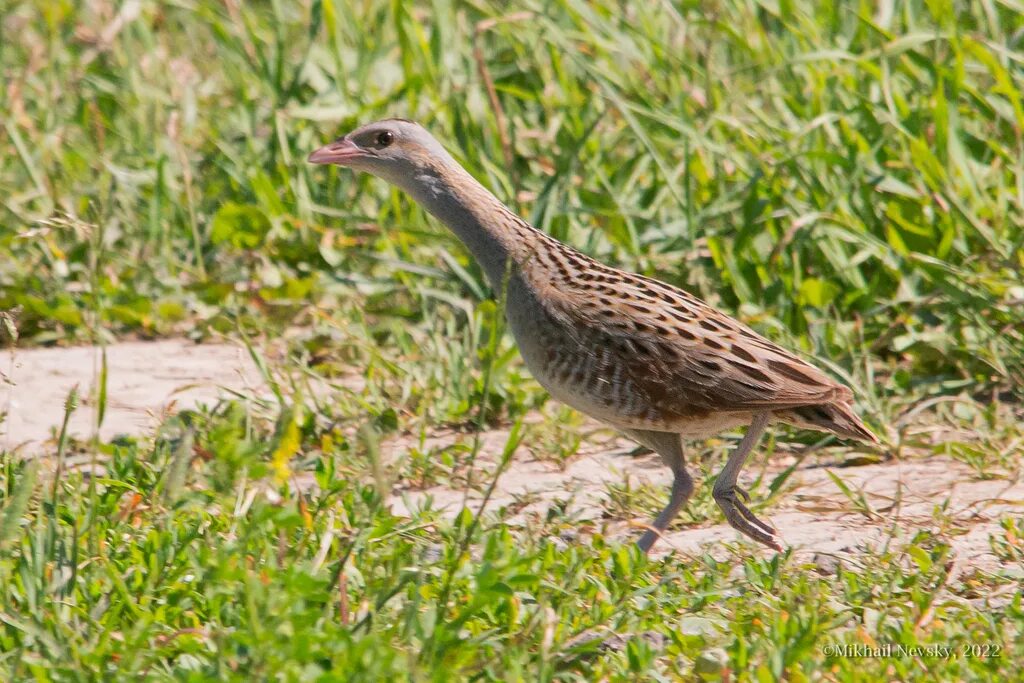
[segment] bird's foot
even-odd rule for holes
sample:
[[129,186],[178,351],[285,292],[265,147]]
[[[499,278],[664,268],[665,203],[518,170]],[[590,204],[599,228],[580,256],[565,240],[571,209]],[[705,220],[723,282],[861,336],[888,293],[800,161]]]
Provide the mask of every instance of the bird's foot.
[[650,549],[661,536],[660,530],[650,527],[637,542],[637,545],[641,551],[645,554],[649,553]]
[[736,486],[726,490],[713,492],[713,496],[724,514],[729,524],[734,528],[752,539],[781,553],[783,548],[777,536],[777,532],[774,528],[758,519],[744,504],[737,499],[738,496],[749,502],[749,495],[741,487]]
[[744,503],[749,503],[751,499],[749,493],[742,487],[737,484],[733,487],[735,492],[742,498]]

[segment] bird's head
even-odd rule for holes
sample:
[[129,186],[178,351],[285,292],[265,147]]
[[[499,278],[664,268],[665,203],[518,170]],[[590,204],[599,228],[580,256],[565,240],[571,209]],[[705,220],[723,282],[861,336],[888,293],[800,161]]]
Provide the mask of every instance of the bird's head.
[[313,152],[308,158],[309,162],[316,164],[332,164],[369,173],[400,186],[406,186],[413,179],[426,174],[435,175],[439,169],[450,162],[451,158],[436,139],[417,123],[402,119],[386,119],[365,125]]

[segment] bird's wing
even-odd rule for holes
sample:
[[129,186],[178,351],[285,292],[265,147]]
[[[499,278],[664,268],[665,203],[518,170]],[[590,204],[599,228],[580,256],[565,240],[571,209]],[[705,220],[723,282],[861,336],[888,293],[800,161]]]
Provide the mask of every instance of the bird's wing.
[[850,401],[853,393],[813,366],[688,293],[670,285],[595,264],[595,270],[571,279],[549,278],[535,284],[545,288],[545,304],[577,338],[577,347],[600,358],[603,366],[618,365],[634,385],[645,387],[651,398],[661,403],[678,403],[680,410],[752,411]]

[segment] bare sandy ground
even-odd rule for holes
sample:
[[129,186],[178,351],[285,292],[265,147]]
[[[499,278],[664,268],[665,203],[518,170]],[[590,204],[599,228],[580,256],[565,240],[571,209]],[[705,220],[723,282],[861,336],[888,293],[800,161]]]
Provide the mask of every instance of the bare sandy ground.
[[[1024,512],[1024,484],[1017,473],[1000,478],[980,479],[968,466],[948,457],[913,458],[856,467],[835,467],[811,458],[799,467],[781,495],[758,514],[780,530],[783,540],[808,559],[834,555],[856,563],[859,548],[905,544],[918,529],[929,528],[945,536],[954,548],[956,562],[963,568],[996,569],[1000,563],[990,546],[990,535],[1001,534],[1000,519]],[[108,347],[108,407],[98,435],[106,439],[122,433],[146,433],[166,414],[236,392],[261,393],[264,385],[245,349],[225,344],[195,344],[181,339],[154,342],[125,342]],[[609,484],[650,482],[668,491],[671,477],[655,455],[629,456],[634,445],[623,438],[588,442],[569,462],[558,464],[534,456],[526,446],[519,448],[507,472],[499,480],[488,509],[508,508],[514,512],[507,523],[527,525],[543,516],[551,504],[559,504],[578,518],[580,531],[600,529],[623,540],[641,532],[637,526],[604,517]],[[49,452],[64,414],[64,400],[76,384],[84,400],[70,421],[70,432],[82,438],[93,434],[96,408],[88,400],[99,380],[99,350],[88,347],[4,351],[0,356],[0,410],[6,414],[0,425],[0,447],[27,455]],[[725,524],[703,524],[672,531],[655,549],[660,553],[720,552],[724,542],[740,541],[738,534]],[[427,503],[455,515],[464,501],[464,491],[437,485],[425,490],[395,490],[389,503],[400,515]],[[507,432],[497,430],[483,434],[477,481],[488,477],[507,439]],[[792,462],[792,455],[780,454],[766,464],[753,457],[741,482],[764,466],[767,482]],[[428,447],[469,440],[472,436],[440,430],[429,439]],[[830,470],[868,503],[858,511],[829,475]],[[408,451],[409,439],[398,438],[383,444],[386,455],[400,460]],[[479,505],[480,495],[469,495],[471,508]],[[772,552],[750,545],[751,552]]]
[[[853,563],[862,549],[902,548],[922,529],[933,531],[951,544],[958,572],[970,568],[991,571],[1001,564],[991,549],[990,535],[1003,533],[1000,524],[1004,516],[1024,514],[1024,482],[1019,478],[978,479],[970,467],[946,456],[929,456],[851,467],[810,460],[799,467],[776,500],[756,513],[779,530],[784,544],[793,548],[799,558],[818,563],[830,558]],[[543,460],[531,459],[522,447],[498,482],[487,508],[492,511],[504,506],[516,511],[510,523],[528,525],[532,519],[541,519],[553,503],[579,518],[581,531],[599,529],[617,538],[638,537],[647,518],[625,523],[601,518],[609,485],[630,480],[633,486],[646,482],[662,488],[666,502],[672,476],[656,455],[630,455],[636,445],[624,438],[609,443],[588,445],[564,467]],[[654,548],[653,555],[675,552],[686,555],[711,551],[717,558],[726,542],[743,542],[754,552],[767,556],[775,552],[752,543],[723,522],[670,531]],[[432,505],[454,516],[464,501],[464,493],[439,485],[423,491],[401,492],[392,497],[392,508],[398,513],[421,506],[429,497]],[[770,481],[794,462],[792,456],[775,456],[766,465],[754,455],[740,478],[741,483],[751,480],[764,468],[764,482]],[[508,435],[497,430],[484,436],[478,479],[486,479]],[[830,471],[867,504],[862,510],[853,505],[830,475]],[[482,496],[470,494],[469,505],[475,510]],[[711,486],[697,479],[697,486]]]
[[[151,342],[124,342],[108,347],[107,405],[99,436],[106,440],[121,434],[139,434],[156,425],[165,413],[192,407],[202,402],[210,403],[231,391],[252,391],[262,386],[262,381],[245,348],[221,344],[195,344],[187,340],[176,339]],[[69,434],[81,438],[93,436],[96,417],[95,397],[99,384],[101,350],[97,347],[73,347],[0,351],[0,413],[6,413],[0,425],[0,447],[29,454],[44,449],[60,430],[68,395],[76,385],[81,400],[69,423]]]

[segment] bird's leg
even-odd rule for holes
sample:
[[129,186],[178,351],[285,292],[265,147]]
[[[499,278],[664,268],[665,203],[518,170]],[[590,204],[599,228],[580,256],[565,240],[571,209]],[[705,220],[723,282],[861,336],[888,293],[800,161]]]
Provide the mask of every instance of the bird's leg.
[[675,433],[646,431],[642,430],[625,430],[625,434],[658,453],[662,460],[672,470],[674,478],[671,490],[670,500],[638,542],[639,549],[647,553],[685,504],[693,490],[693,480],[686,471],[684,457],[680,435]]
[[730,455],[726,464],[713,486],[713,496],[731,526],[751,538],[761,543],[781,552],[782,548],[776,537],[776,530],[758,519],[737,497],[738,496],[749,502],[749,495],[736,484],[738,475],[748,455],[760,438],[769,421],[769,413],[756,413],[743,439]]

